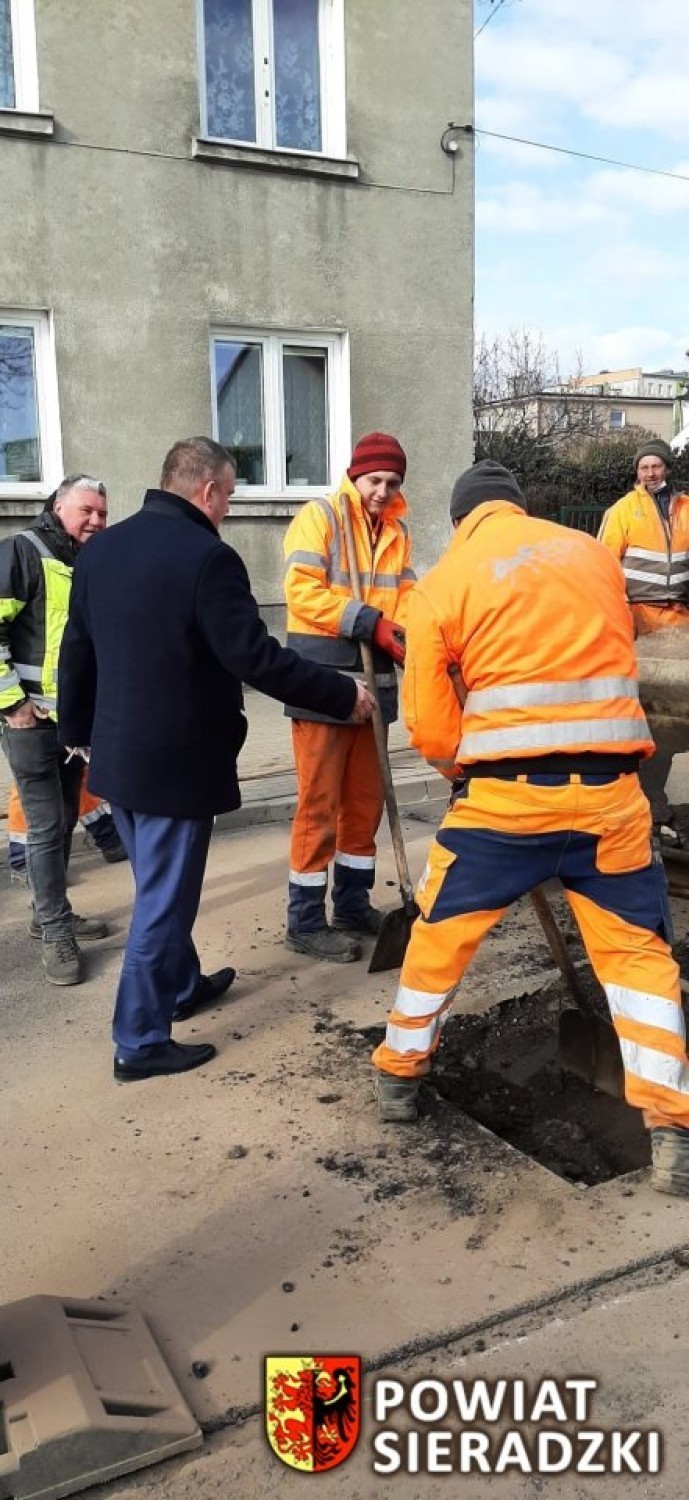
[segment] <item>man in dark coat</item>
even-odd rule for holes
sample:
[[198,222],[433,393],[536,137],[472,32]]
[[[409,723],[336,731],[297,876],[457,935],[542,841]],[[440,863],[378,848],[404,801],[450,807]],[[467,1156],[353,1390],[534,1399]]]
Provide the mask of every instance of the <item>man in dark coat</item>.
[[89,786],[108,800],[135,873],[136,896],[114,1013],[115,1078],[125,1081],[184,1071],[202,1065],[215,1054],[211,1044],[179,1045],[170,1039],[171,1021],[185,1018],[230,987],[233,969],[202,977],[191,935],[198,908],[214,815],[240,806],[236,761],[246,734],[242,681],[277,699],[309,709],[322,708],[335,719],[365,722],[374,706],[365,688],[353,679],[304,660],[269,636],[260,618],[243,560],[217,533],[234,487],[235,472],[229,451],[207,438],[192,438],[175,444],[164,461],[159,490],[148,490],[141,510],[94,540],[77,561],[59,668],[59,725],[64,745],[91,748]]

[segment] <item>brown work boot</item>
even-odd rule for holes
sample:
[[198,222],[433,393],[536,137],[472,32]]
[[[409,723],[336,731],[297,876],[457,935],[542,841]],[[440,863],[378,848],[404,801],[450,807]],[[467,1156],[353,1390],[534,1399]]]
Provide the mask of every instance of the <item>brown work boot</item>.
[[345,963],[358,960],[362,954],[360,944],[352,937],[327,926],[312,931],[303,933],[287,933],[285,941],[288,948],[316,959],[340,963]]
[[66,986],[79,984],[83,978],[81,953],[72,934],[64,934],[53,941],[42,941],[41,955],[46,979],[52,984]]
[[388,1123],[407,1123],[416,1122],[418,1115],[418,1096],[420,1085],[420,1079],[411,1077],[402,1077],[383,1072],[377,1072],[376,1086],[380,1121]]
[[651,1185],[656,1191],[683,1197],[689,1197],[689,1128],[666,1126],[651,1128],[652,1164]]

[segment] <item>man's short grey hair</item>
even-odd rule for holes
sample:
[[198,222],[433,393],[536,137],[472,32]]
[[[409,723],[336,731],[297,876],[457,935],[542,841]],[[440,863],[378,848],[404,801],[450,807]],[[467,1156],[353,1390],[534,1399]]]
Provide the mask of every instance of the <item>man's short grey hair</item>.
[[106,486],[101,480],[85,474],[74,474],[64,478],[56,490],[54,498],[53,505],[74,489],[85,489],[96,493],[103,498],[107,498]]
[[161,489],[173,492],[177,489],[194,491],[201,483],[217,480],[228,466],[236,471],[235,461],[228,449],[212,439],[205,437],[193,437],[176,442],[166,455],[163,463],[160,482]]

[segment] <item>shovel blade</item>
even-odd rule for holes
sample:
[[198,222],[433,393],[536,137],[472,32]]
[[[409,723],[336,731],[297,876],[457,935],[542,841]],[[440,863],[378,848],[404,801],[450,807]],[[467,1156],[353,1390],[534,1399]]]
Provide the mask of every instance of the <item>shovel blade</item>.
[[562,1012],[559,1018],[558,1042],[560,1063],[564,1070],[582,1079],[594,1088],[614,1098],[624,1099],[624,1072],[619,1042],[613,1027],[598,1016],[587,1016],[576,1010],[569,1009]]
[[415,902],[411,902],[384,914],[368,969],[369,974],[400,968],[406,952],[413,924],[419,914],[419,910]]

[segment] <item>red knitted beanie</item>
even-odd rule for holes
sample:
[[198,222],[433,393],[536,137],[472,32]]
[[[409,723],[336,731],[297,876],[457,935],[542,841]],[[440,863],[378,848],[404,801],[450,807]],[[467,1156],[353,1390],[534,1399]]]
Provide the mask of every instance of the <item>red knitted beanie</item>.
[[399,475],[403,480],[406,470],[406,454],[395,437],[379,432],[373,432],[362,437],[355,446],[347,472],[351,480],[371,473],[388,471]]

